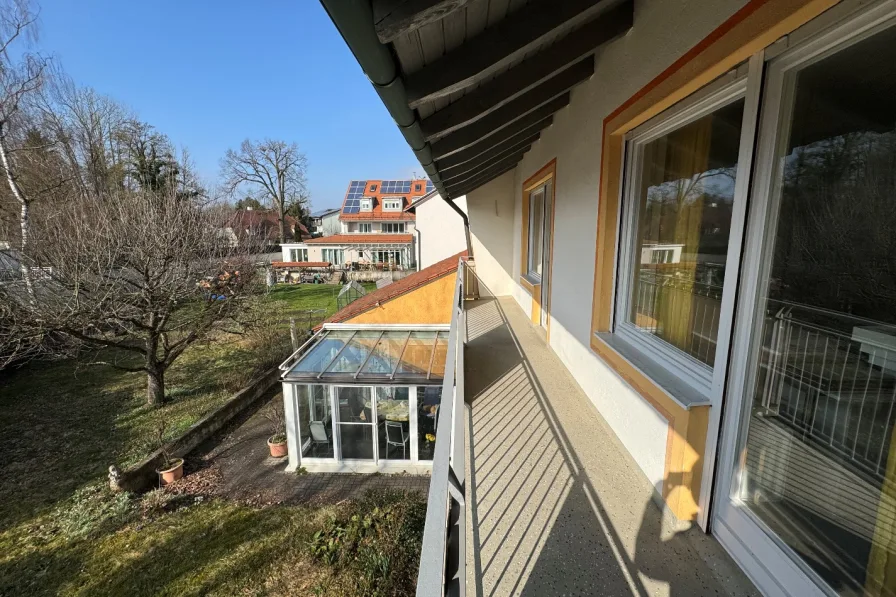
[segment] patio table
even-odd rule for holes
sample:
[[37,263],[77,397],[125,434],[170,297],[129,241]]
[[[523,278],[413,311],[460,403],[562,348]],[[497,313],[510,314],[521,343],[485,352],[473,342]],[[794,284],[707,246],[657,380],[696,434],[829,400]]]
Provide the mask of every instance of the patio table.
[[[406,422],[409,420],[409,412],[408,401],[404,400],[396,400],[385,399],[377,401],[377,405],[378,415],[388,420]],[[372,404],[369,400],[364,402],[365,407],[372,408]]]

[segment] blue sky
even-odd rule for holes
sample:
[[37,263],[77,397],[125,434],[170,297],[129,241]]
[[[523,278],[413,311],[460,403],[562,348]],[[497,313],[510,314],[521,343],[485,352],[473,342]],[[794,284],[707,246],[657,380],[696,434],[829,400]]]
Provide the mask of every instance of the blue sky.
[[296,142],[309,159],[309,185],[314,209],[339,205],[351,179],[405,179],[424,172],[319,3],[314,0],[259,0],[251,2],[193,0],[142,2],[115,0],[39,0],[41,10],[40,51],[55,57],[76,82],[93,87],[131,107],[143,119],[170,136],[177,146],[187,146],[204,179],[217,178],[218,161],[228,147],[236,147],[243,139],[278,138]]

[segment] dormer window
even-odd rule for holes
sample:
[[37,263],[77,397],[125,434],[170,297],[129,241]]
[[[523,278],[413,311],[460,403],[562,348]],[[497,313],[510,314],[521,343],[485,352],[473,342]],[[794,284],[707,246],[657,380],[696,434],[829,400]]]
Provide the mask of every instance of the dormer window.
[[415,187],[415,192],[421,192],[422,190],[422,185],[420,184],[416,184]]
[[395,198],[391,199],[383,199],[383,211],[400,211],[402,202],[401,199]]
[[369,192],[372,192],[370,193],[376,192],[377,188],[377,186],[376,184],[372,184],[370,187]]
[[367,212],[372,211],[372,198],[362,198],[360,202],[360,209],[362,212],[365,211]]

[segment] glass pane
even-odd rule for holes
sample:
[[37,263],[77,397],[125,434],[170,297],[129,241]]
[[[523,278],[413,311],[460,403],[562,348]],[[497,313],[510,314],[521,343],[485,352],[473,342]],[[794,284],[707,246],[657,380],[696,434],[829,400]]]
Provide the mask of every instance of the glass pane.
[[417,387],[418,397],[418,460],[432,460],[435,446],[438,410],[441,401],[442,387],[438,386]]
[[379,439],[379,458],[389,460],[405,460],[410,458],[409,387],[376,387],[375,391],[377,402],[378,433]]
[[356,333],[345,348],[327,369],[325,375],[329,375],[335,373],[345,373],[354,374],[361,366],[376,343],[381,332],[369,330],[363,330]]
[[803,68],[786,79],[792,104],[781,110],[787,119],[777,128],[785,133],[775,157],[776,179],[765,262],[764,289],[755,318],[751,408],[736,496],[841,595],[893,595],[896,591],[896,445],[893,441],[896,395],[896,192],[896,29],[887,30]]
[[430,366],[434,342],[435,341],[437,332],[412,332],[401,358],[396,375],[413,376],[426,376]]
[[638,148],[641,163],[637,191],[637,230],[635,238],[634,271],[631,293],[630,321],[640,331],[655,336],[711,366],[714,361],[723,283],[729,238],[744,100],[738,100]]
[[528,253],[529,263],[529,272],[541,275],[542,271],[542,255],[544,224],[543,220],[544,214],[544,188],[540,188],[530,194],[529,217],[529,249]]
[[374,349],[373,353],[364,366],[361,372],[361,376],[366,374],[373,375],[390,375],[395,367],[401,355],[401,352],[409,335],[409,332],[386,332]]
[[332,421],[328,387],[321,385],[296,385],[300,422],[300,442],[303,458],[333,458]]
[[373,433],[374,429],[371,400],[371,389],[367,387],[336,387],[339,412],[339,428],[342,459],[373,459]]
[[430,378],[435,380],[443,378],[445,373],[445,365],[447,357],[448,345],[448,332],[441,332],[439,335],[438,340],[435,346],[435,355],[433,359]]
[[348,339],[352,336],[353,332],[345,330],[328,331],[326,336],[310,351],[303,356],[293,368],[290,372],[297,373],[320,373],[330,364],[345,344]]

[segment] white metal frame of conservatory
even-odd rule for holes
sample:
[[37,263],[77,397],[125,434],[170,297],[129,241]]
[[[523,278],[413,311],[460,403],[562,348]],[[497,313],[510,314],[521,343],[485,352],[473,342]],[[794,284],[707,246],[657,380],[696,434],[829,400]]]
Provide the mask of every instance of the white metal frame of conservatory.
[[[323,328],[281,365],[289,460],[288,472],[301,467],[310,472],[400,472],[428,474],[431,469],[438,408],[423,412],[439,404],[450,328],[443,325],[380,325],[326,324]],[[393,433],[400,433],[399,444],[389,442],[389,424]],[[324,443],[323,455],[316,455],[315,446]],[[402,457],[389,456],[390,447]],[[311,428],[318,433],[326,436],[315,438]]]

